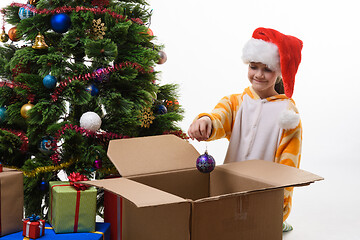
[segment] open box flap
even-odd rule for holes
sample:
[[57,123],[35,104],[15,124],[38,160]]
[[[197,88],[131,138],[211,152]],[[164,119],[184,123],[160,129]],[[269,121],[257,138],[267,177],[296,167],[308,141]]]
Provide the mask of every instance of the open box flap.
[[252,179],[266,183],[274,187],[279,187],[300,186],[307,185],[316,181],[324,180],[319,176],[303,170],[281,164],[276,163],[262,160],[247,160],[249,161],[235,162],[226,164],[218,166],[218,170],[228,171],[235,174]]
[[111,140],[108,149],[108,156],[122,176],[127,177],[141,174],[145,174],[192,168],[196,168],[196,160],[199,154],[191,144],[184,140],[174,135],[163,135],[157,136],[135,138],[125,139]]
[[102,188],[120,196],[125,198],[133,203],[138,207],[147,207],[177,203],[187,202],[187,200],[177,196],[157,189],[134,181],[124,178],[115,178],[113,179],[108,179],[89,181],[84,181],[78,182],[88,185],[96,186],[97,187]]

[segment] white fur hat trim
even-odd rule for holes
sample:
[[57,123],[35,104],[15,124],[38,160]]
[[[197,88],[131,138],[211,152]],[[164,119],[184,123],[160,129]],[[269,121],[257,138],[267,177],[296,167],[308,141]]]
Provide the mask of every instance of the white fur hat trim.
[[279,121],[279,126],[283,129],[288,130],[296,128],[300,122],[300,116],[295,111],[288,109],[286,110],[285,110],[280,114]]
[[281,70],[280,65],[280,59],[278,47],[275,44],[258,39],[251,38],[245,45],[243,49],[242,59],[245,63],[256,62],[260,62],[267,65],[271,70],[275,71],[279,71]]

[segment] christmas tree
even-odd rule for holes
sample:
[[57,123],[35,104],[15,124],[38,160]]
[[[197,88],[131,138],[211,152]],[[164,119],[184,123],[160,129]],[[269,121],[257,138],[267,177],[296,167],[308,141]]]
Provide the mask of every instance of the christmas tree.
[[[2,43],[0,49],[0,160],[4,166],[22,170],[24,174],[25,215],[35,214],[44,215],[48,206],[48,182],[59,180],[59,170],[66,173],[79,172],[91,178],[99,179],[118,173],[107,157],[107,147],[110,140],[114,139],[166,134],[175,134],[183,138],[187,138],[176,124],[183,118],[183,111],[176,99],[178,90],[175,84],[160,85],[156,65],[166,62],[166,55],[162,45],[154,43],[155,37],[150,29],[151,11],[148,4],[143,0],[31,0],[27,3],[13,3],[2,10],[3,20],[3,31],[0,37]],[[5,21],[14,27],[5,32]]]

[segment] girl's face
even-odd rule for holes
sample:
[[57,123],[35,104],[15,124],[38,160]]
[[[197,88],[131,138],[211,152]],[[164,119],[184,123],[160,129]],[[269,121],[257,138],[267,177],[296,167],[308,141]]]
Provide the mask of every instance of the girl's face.
[[273,96],[279,94],[275,91],[274,87],[276,82],[277,77],[280,76],[280,72],[273,71],[266,66],[265,64],[256,62],[252,62],[249,64],[248,73],[248,78],[254,90],[260,97],[261,98],[265,98]]

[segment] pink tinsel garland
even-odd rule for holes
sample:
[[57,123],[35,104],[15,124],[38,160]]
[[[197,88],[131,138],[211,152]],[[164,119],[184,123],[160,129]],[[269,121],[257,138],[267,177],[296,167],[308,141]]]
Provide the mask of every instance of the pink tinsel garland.
[[90,8],[82,6],[73,7],[67,6],[65,6],[53,9],[54,10],[42,9],[32,8],[30,7],[26,4],[17,3],[13,3],[9,6],[14,7],[14,6],[18,7],[22,7],[37,14],[51,14],[66,13],[76,11],[76,12],[83,11],[90,11],[94,13],[95,14],[103,14],[107,13],[111,15],[113,18],[128,21],[130,20],[138,24],[143,25],[143,21],[139,18],[133,18],[127,19],[126,16],[121,15],[108,9],[101,7],[94,8]]
[[76,125],[68,124],[66,124],[56,133],[52,145],[55,151],[50,157],[54,164],[58,164],[61,161],[59,155],[57,143],[63,134],[65,134],[65,130],[73,130],[78,133],[82,134],[83,136],[95,138],[101,141],[108,141],[112,139],[121,139],[128,138],[130,137],[126,136],[109,132],[94,132],[83,128]]
[[57,101],[59,96],[67,85],[73,81],[75,80],[80,81],[87,81],[100,75],[104,74],[108,74],[111,72],[117,71],[122,69],[125,68],[129,67],[133,68],[137,70],[141,73],[151,72],[151,70],[149,71],[145,71],[145,70],[142,66],[137,63],[127,62],[122,62],[124,63],[116,64],[113,66],[101,69],[96,72],[89,73],[81,75],[75,76],[71,78],[70,77],[66,80],[60,83],[57,87],[52,95],[52,99],[54,102]]
[[28,145],[29,141],[28,138],[24,132],[20,131],[13,130],[2,128],[0,128],[0,130],[6,131],[11,133],[17,136],[21,139],[22,143],[21,148],[20,146],[20,151],[25,152],[28,150]]

